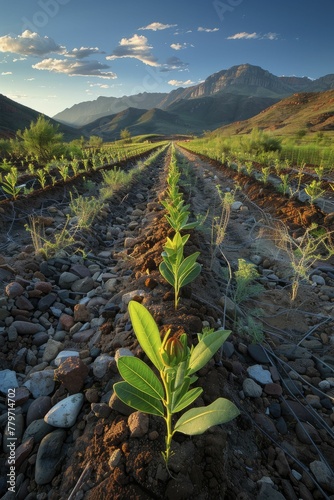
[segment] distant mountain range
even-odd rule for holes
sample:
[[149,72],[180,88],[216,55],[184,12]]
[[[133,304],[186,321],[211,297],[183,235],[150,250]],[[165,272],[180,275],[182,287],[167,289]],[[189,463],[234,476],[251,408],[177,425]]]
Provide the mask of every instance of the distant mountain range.
[[[127,128],[133,136],[142,134],[153,133],[165,135],[178,134],[200,134],[207,130],[213,130],[229,124],[246,120],[257,115],[287,97],[298,93],[325,92],[334,88],[334,74],[330,74],[315,80],[304,77],[278,77],[260,67],[247,64],[242,64],[216,73],[210,76],[202,83],[186,88],[179,88],[167,93],[143,93],[119,98],[102,96],[93,101],[83,102],[66,109],[52,118],[58,122],[66,140],[82,136],[99,135],[106,141],[118,139],[122,129]],[[30,122],[36,119],[39,113],[0,95],[0,136],[13,136],[17,130],[29,126]]]

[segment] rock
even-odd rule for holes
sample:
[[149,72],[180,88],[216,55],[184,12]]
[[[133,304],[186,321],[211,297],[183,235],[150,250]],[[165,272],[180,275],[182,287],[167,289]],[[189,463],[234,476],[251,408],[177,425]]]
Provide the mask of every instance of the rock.
[[325,279],[321,276],[317,275],[313,275],[311,278],[311,281],[317,285],[322,286],[320,285],[324,285],[326,284]]
[[60,288],[70,289],[73,283],[78,280],[78,276],[76,274],[69,272],[65,271],[67,272],[63,272],[59,277],[59,283],[58,283]]
[[71,394],[79,393],[82,389],[89,371],[89,367],[84,363],[82,362],[80,358],[75,356],[66,358],[54,372],[54,376],[55,380],[60,382],[69,392]]
[[90,291],[94,288],[94,281],[91,276],[87,276],[85,277],[75,281],[71,286],[71,290],[74,292],[79,293],[86,293]]
[[64,457],[62,451],[63,443],[66,437],[66,431],[59,429],[57,429],[44,437],[41,442],[37,454],[35,469],[35,480],[38,486],[50,483],[58,471],[61,461]]
[[105,403],[92,403],[91,405],[91,409],[95,416],[99,418],[108,418],[111,413],[111,408]]
[[89,339],[95,334],[96,330],[93,328],[94,329],[89,329],[84,331],[80,331],[76,333],[72,336],[72,340],[75,342],[79,343],[83,343],[88,342]]
[[23,295],[21,295],[16,298],[15,304],[18,309],[25,311],[30,311],[34,310],[34,307],[30,300]]
[[99,379],[102,379],[106,374],[108,370],[108,366],[110,362],[114,361],[114,358],[106,354],[102,354],[96,358],[92,365],[93,372],[95,377]]
[[263,482],[259,493],[256,498],[256,500],[286,500],[284,496],[281,493],[274,489],[274,487],[267,483]]
[[247,397],[256,398],[261,397],[262,393],[262,389],[261,386],[256,383],[253,379],[247,378],[243,381],[243,391],[245,396]]
[[11,282],[13,283],[9,283],[5,288],[5,292],[6,294],[10,299],[15,298],[23,294],[24,293],[24,289],[23,286],[16,282]]
[[65,428],[69,428],[73,426],[81,409],[84,399],[83,394],[77,393],[66,398],[60,401],[48,411],[48,413],[44,417],[44,421],[49,424],[55,427]]
[[30,391],[25,387],[21,386],[23,387],[19,387],[15,388],[15,393],[14,397],[11,397],[10,399],[15,401],[15,406],[21,406],[28,400],[30,395]]
[[38,303],[38,310],[44,312],[45,312],[53,305],[57,298],[56,295],[50,293],[50,294],[47,295],[41,298]]
[[50,409],[52,405],[51,402],[51,397],[49,396],[40,396],[31,403],[27,412],[26,423],[28,427],[33,421],[43,418],[45,415]]
[[234,211],[239,211],[243,204],[243,203],[239,201],[236,201],[231,204],[231,210]]
[[280,476],[283,477],[287,477],[290,473],[290,467],[287,460],[286,456],[283,450],[279,449],[277,451],[277,458],[274,463],[275,464],[275,468]]
[[289,360],[295,360],[301,358],[303,359],[312,357],[312,353],[310,352],[305,348],[298,346],[294,344],[285,344],[287,345],[282,345],[278,347],[274,351],[276,355],[285,357]]
[[109,406],[111,409],[116,411],[123,415],[128,416],[135,411],[135,410],[121,401],[117,396],[115,392],[113,392],[109,400]]
[[38,347],[39,347],[47,342],[49,338],[48,334],[45,332],[38,332],[40,333],[36,333],[33,337],[32,344]]
[[24,461],[30,454],[33,449],[34,445],[34,439],[31,437],[17,447],[15,451],[15,466],[16,470],[19,470],[21,466]]
[[28,439],[32,438],[34,439],[34,443],[40,443],[43,438],[48,434],[54,430],[54,427],[46,423],[43,418],[35,420],[29,424],[24,433],[22,438],[22,442],[26,441]]
[[129,249],[129,248],[133,248],[136,244],[138,242],[137,238],[131,237],[126,237],[124,241],[124,248]]
[[254,365],[247,368],[247,372],[249,376],[250,377],[256,381],[263,385],[268,384],[273,382],[269,370],[264,370],[262,366],[260,365]]
[[137,438],[143,437],[144,435],[148,433],[149,425],[149,416],[139,411],[135,411],[129,416],[128,420],[128,424],[130,431],[130,437]]
[[267,356],[265,351],[261,345],[257,344],[251,344],[247,346],[248,353],[254,360],[255,361],[262,364],[269,364],[269,360]]
[[62,328],[63,329],[66,331],[70,331],[70,330],[74,324],[74,319],[71,315],[64,313],[60,315],[59,321]]
[[91,275],[91,273],[89,269],[85,266],[81,264],[75,264],[71,266],[71,273],[75,274],[80,278],[90,277]]
[[128,292],[122,295],[122,300],[123,304],[127,306],[130,301],[133,300],[140,302],[142,301],[145,295],[145,291],[143,290],[138,289],[130,292]]
[[38,323],[33,323],[26,321],[14,321],[11,325],[11,327],[15,328],[18,334],[21,335],[33,335],[39,332],[41,332],[46,331],[44,327]]
[[108,462],[109,467],[112,469],[118,466],[121,460],[122,454],[121,450],[118,448],[112,451],[110,456]]
[[322,486],[328,488],[330,488],[330,491],[334,491],[333,485],[334,477],[333,473],[329,469],[326,464],[320,461],[314,461],[310,463],[310,469],[318,483]]
[[269,383],[264,386],[264,392],[268,395],[275,397],[280,397],[282,394],[282,388],[280,384],[276,383]]
[[274,424],[272,420],[263,414],[258,413],[254,415],[254,420],[256,423],[258,425],[271,436],[275,438],[279,437],[278,436],[278,433]]
[[44,370],[42,371],[38,371],[30,374],[28,379],[23,385],[29,389],[35,399],[41,396],[47,396],[53,392],[55,384],[54,379],[54,370]]
[[40,281],[35,283],[35,290],[38,290],[45,294],[49,294],[52,290],[52,285],[50,282]]
[[48,339],[43,355],[43,361],[48,363],[55,359],[58,353],[62,350],[63,346],[63,344],[53,339]]
[[9,389],[14,389],[19,387],[19,385],[16,376],[16,372],[12,370],[6,369],[0,371],[0,392],[1,392],[7,395]]
[[73,319],[74,317],[74,322],[81,322],[83,323],[88,322],[91,320],[91,316],[92,316],[89,310],[85,304],[76,304],[74,307],[74,314]]
[[321,439],[316,429],[311,425],[306,422],[302,424],[301,422],[297,422],[295,428],[296,435],[300,442],[307,444],[312,444],[312,440],[315,443],[319,444],[321,443]]
[[64,351],[60,351],[55,359],[55,365],[58,366],[62,363],[69,357],[79,357],[79,351],[75,351],[65,350]]

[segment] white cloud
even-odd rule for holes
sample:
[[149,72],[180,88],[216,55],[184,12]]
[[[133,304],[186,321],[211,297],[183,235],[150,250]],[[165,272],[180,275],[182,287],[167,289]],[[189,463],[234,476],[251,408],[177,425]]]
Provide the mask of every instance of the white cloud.
[[179,50],[186,49],[188,46],[193,47],[194,47],[194,45],[186,43],[174,43],[170,45],[171,48],[175,50]]
[[92,47],[90,48],[86,47],[82,47],[80,48],[75,48],[70,51],[66,52],[66,56],[70,57],[74,57],[78,59],[82,59],[83,58],[88,57],[93,54],[102,54],[106,53],[102,51],[97,47]]
[[65,59],[64,60],[48,58],[32,66],[34,69],[41,70],[46,70],[52,72],[65,74],[69,76],[93,76],[106,79],[112,79],[117,78],[116,74],[112,72],[106,72],[102,70],[106,69],[110,67],[97,61],[73,61]]
[[154,22],[144,27],[139,28],[139,30],[150,30],[154,31],[163,30],[177,26],[177,24],[163,24],[159,22]]
[[210,28],[198,27],[197,31],[201,32],[205,32],[209,33],[210,32],[214,32],[219,31],[219,28]]
[[179,87],[181,86],[190,85],[194,85],[194,82],[190,80],[183,81],[179,80],[171,79],[173,80],[169,80],[168,83],[170,85]]
[[226,38],[230,40],[251,39],[265,39],[274,40],[278,39],[278,34],[276,33],[272,33],[270,32],[265,34],[255,33],[257,32],[250,33],[244,32],[240,32]]
[[103,89],[111,88],[109,87],[111,86],[107,84],[95,83],[91,83],[90,82],[89,87],[97,87]]
[[64,53],[65,48],[57,44],[53,39],[46,36],[42,37],[36,33],[26,30],[20,35],[13,37],[7,35],[0,37],[0,52],[5,52],[16,53],[25,56],[44,56],[50,53]]
[[12,75],[12,72],[10,71],[6,72],[2,72],[1,75],[1,76],[5,76]]
[[111,55],[106,57],[107,60],[113,60],[121,58],[134,58],[142,62],[147,65],[154,67],[159,67],[160,65],[155,58],[151,52],[152,46],[148,45],[148,40],[145,36],[136,34],[129,38],[122,38],[118,45]]

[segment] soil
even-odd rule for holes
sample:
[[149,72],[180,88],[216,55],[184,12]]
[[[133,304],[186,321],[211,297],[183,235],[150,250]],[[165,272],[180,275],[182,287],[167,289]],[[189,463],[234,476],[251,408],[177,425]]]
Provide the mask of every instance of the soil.
[[[162,163],[125,191],[120,191],[110,200],[109,209],[110,224],[124,215],[124,207],[143,208],[143,200],[137,196],[143,186],[147,191],[145,203],[150,206],[138,228],[128,234],[136,238],[136,245],[129,247],[117,244],[113,249],[113,264],[120,275],[128,277],[114,295],[113,302],[119,304],[123,295],[131,291],[145,291],[134,297],[147,307],[155,319],[162,334],[169,328],[174,332],[186,331],[190,344],[196,342],[196,335],[205,324],[213,328],[223,327],[232,331],[225,350],[199,372],[198,384],[205,390],[194,406],[211,404],[218,396],[232,400],[240,410],[240,416],[225,425],[212,428],[203,435],[190,437],[180,434],[174,435],[173,454],[167,471],[160,453],[164,450],[165,423],[157,417],[149,416],[149,431],[139,437],[132,437],[126,412],[113,409],[107,417],[96,417],[91,410],[91,404],[87,399],[78,418],[76,439],[71,439],[69,430],[65,456],[51,484],[34,488],[39,497],[54,500],[69,498],[128,500],[163,499],[230,500],[334,498],[334,489],[310,474],[310,463],[324,457],[330,467],[334,468],[333,439],[333,411],[322,408],[318,411],[326,425],[317,427],[321,439],[315,443],[300,442],[295,429],[300,417],[285,413],[286,432],[277,430],[277,421],[268,416],[268,410],[274,403],[282,405],[293,398],[283,385],[279,373],[287,357],[272,354],[283,345],[298,345],[304,340],[320,340],[322,354],[333,356],[334,301],[311,283],[301,282],[296,300],[291,302],[291,269],[288,254],[277,247],[283,237],[277,228],[284,226],[297,239],[314,221],[329,232],[334,229],[334,217],[318,208],[277,194],[272,189],[217,163],[183,150],[179,153],[188,163],[183,183],[184,196],[191,206],[192,214],[201,215],[204,220],[201,228],[192,231],[186,252],[200,251],[201,274],[196,281],[182,290],[179,307],[175,310],[173,293],[161,276],[158,269],[166,236],[172,235],[160,203],[166,188],[166,163]],[[2,264],[0,268],[5,284],[12,269],[19,275],[31,277],[31,257],[26,254],[15,260],[6,251],[10,243],[28,240],[24,228],[29,212],[41,215],[51,204],[64,206],[69,200],[65,185],[46,198],[41,194],[27,202],[19,201],[3,209]],[[248,367],[258,363],[250,353],[255,339],[245,325],[237,327],[235,316],[244,320],[256,309],[260,310],[259,319],[263,325],[262,352],[269,354],[262,364],[277,370],[277,383],[283,387],[283,394],[271,394],[269,389],[257,398],[244,397],[242,390]],[[228,266],[235,271],[240,258],[257,263],[264,291],[259,295],[235,307],[225,299],[229,292],[227,277]],[[220,216],[221,210],[216,185],[223,191],[235,191],[235,200],[241,202],[239,210],[232,210],[224,240],[214,254],[211,238],[212,218]],[[113,318],[109,317],[102,326],[101,352],[113,356],[119,347],[127,347],[145,360],[131,328],[125,342],[118,344]],[[112,367],[107,377],[99,380],[90,375],[85,391],[95,390],[99,401],[107,402],[114,382],[120,378]],[[303,378],[307,394],[312,392],[309,387],[320,374],[311,372]],[[103,251],[105,242],[96,233],[91,235],[99,251]],[[121,458],[116,465],[110,465],[110,458],[117,452]],[[275,283],[266,278],[265,269],[278,277]],[[328,286],[334,287],[334,277],[326,274]],[[326,266],[333,268],[334,259],[326,261]],[[85,187],[77,183],[77,191],[82,193]],[[320,262],[315,262],[312,269],[319,269]],[[301,404],[306,407],[305,398],[300,398]]]

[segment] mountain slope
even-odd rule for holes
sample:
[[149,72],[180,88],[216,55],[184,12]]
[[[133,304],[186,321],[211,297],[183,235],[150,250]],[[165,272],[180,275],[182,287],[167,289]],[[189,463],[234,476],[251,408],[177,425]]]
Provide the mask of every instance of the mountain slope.
[[215,131],[225,135],[230,135],[250,132],[254,128],[258,128],[269,131],[277,135],[291,135],[302,129],[313,132],[322,131],[334,131],[334,90],[329,90],[324,92],[318,92],[298,93],[283,99],[250,119],[237,122],[220,128]]
[[176,133],[181,134],[190,134],[196,131],[197,127],[190,122],[185,121],[176,114],[168,112],[155,108],[149,110],[143,109],[129,108],[119,113],[101,118],[77,130],[84,132],[89,135],[98,135],[102,137],[104,141],[119,139],[121,130],[127,128],[132,136],[147,134],[154,134],[171,135]]
[[[17,130],[23,130],[30,127],[31,122],[36,121],[40,113],[30,108],[16,102],[1,94],[0,95],[0,137],[5,138],[15,138]],[[58,125],[58,130],[64,134],[64,139],[67,141],[80,137],[80,135],[76,130],[69,126],[60,124],[53,119],[47,117],[53,125]]]
[[73,126],[80,127],[96,120],[101,117],[108,116],[119,113],[128,108],[149,109],[157,107],[167,94],[163,93],[149,93],[145,92],[130,96],[124,96],[120,98],[99,96],[96,100],[83,102],[75,105],[55,115],[53,118],[60,122],[69,124]]

